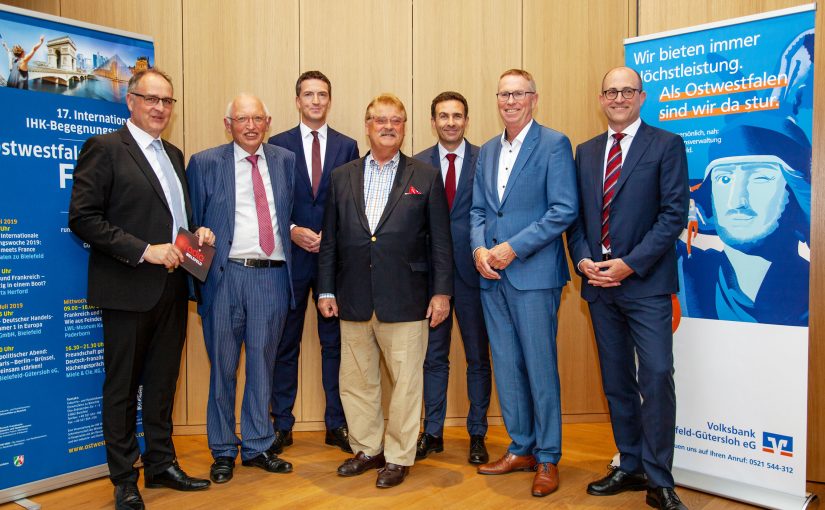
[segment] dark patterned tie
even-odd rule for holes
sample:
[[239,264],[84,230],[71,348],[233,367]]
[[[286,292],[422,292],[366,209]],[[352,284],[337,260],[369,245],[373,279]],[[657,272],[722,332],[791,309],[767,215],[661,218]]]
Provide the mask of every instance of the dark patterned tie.
[[616,132],[613,136],[614,140],[608,154],[603,189],[602,223],[601,232],[601,243],[610,253],[611,249],[611,242],[609,232],[609,224],[610,208],[614,197],[615,187],[619,179],[622,166],[622,151],[620,143],[625,134]]
[[456,192],[456,175],[455,162],[457,155],[453,153],[450,153],[445,156],[448,160],[448,168],[445,180],[445,192],[449,208],[452,209],[453,204]]
[[320,144],[317,131],[312,131],[313,138],[312,147],[312,186],[313,196],[317,197],[318,192],[322,175],[322,169],[320,149]]
[[269,207],[263,181],[257,163],[258,159],[258,155],[253,155],[246,158],[252,164],[252,178],[259,233],[259,245],[267,256],[271,255],[274,250],[274,236]]

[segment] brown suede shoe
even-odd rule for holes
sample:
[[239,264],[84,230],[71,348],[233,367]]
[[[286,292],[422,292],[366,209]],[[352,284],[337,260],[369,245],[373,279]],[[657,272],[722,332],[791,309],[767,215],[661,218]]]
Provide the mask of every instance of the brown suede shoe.
[[532,455],[520,456],[507,452],[504,456],[494,462],[481,465],[478,467],[477,472],[484,475],[493,475],[506,474],[515,471],[531,471],[535,469],[536,461]]
[[378,475],[376,483],[376,487],[381,488],[389,488],[394,487],[402,483],[409,472],[409,466],[404,466],[391,463],[387,463],[384,467],[378,471]]
[[343,464],[338,467],[337,471],[337,475],[346,477],[359,475],[370,469],[380,469],[386,464],[384,454],[380,453],[371,457],[366,455],[363,451],[359,451],[355,457],[346,460]]
[[532,495],[538,497],[546,496],[555,491],[556,491],[559,485],[559,475],[557,465],[550,463],[540,463],[537,465],[537,469],[532,486]]

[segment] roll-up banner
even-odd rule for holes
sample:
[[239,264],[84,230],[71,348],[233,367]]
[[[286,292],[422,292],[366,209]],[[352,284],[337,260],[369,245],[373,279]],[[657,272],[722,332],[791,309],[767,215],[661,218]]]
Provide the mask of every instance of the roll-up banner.
[[625,40],[626,64],[640,72],[647,95],[641,114],[644,122],[682,135],[688,155],[691,198],[687,225],[678,243],[680,290],[674,344],[677,414],[674,474],[678,484],[771,508],[803,508],[806,504],[806,454],[812,128],[814,84],[814,4]]
[[0,5],[0,110],[0,330],[0,503],[108,474],[101,427],[101,395],[103,375],[103,340],[100,312],[86,303],[88,248],[68,230],[67,221],[73,170],[82,144],[88,137],[119,129],[129,116],[125,101],[127,82],[135,71],[154,65],[153,42],[147,37]]

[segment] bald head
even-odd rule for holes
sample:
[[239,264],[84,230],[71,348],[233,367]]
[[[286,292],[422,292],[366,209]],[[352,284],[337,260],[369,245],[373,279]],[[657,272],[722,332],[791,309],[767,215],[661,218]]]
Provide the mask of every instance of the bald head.
[[271,118],[265,105],[258,97],[247,93],[242,93],[237,96],[228,104],[224,123],[227,131],[241,148],[249,154],[254,154],[262,143],[269,129]]
[[623,74],[626,73],[632,74],[635,78],[634,88],[642,90],[642,79],[639,73],[635,70],[629,67],[622,66],[611,69],[604,76],[602,82],[602,86],[601,91],[606,90],[606,84],[609,78],[615,73]]

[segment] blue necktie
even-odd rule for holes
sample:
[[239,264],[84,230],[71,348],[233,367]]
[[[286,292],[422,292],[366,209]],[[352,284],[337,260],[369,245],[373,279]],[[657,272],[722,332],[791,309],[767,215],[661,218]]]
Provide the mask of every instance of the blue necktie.
[[173,239],[177,236],[178,226],[188,230],[188,223],[186,217],[185,210],[181,200],[182,195],[177,175],[174,170],[170,160],[164,149],[160,140],[156,139],[151,144],[156,153],[157,159],[164,176],[167,183],[169,196],[166,197],[172,211],[174,222],[172,235]]

